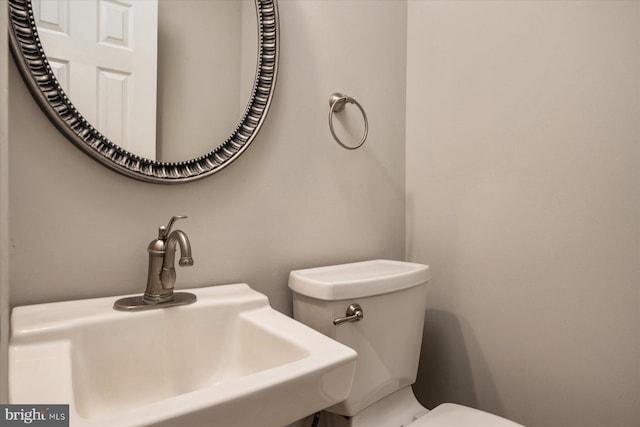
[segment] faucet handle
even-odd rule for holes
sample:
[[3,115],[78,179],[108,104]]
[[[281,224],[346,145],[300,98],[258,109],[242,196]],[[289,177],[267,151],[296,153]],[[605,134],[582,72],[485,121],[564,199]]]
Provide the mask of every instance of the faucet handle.
[[174,222],[180,219],[185,219],[189,217],[187,216],[173,216],[170,220],[167,226],[160,226],[159,228],[158,237],[159,239],[163,239],[167,237],[171,231]]

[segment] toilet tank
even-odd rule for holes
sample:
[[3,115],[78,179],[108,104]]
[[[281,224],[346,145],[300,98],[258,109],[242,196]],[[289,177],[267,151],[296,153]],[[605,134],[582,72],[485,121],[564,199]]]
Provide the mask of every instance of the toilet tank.
[[[351,391],[346,400],[327,409],[327,411],[348,416],[352,416],[379,400],[394,392],[415,382],[420,352],[426,303],[426,285],[429,279],[429,267],[421,264],[386,260],[373,260],[361,262],[292,271],[289,278],[289,286],[293,293],[293,310],[295,319],[354,349],[358,354],[354,379]],[[348,305],[358,303],[362,308],[363,316],[361,320],[334,325],[333,319],[345,317]]]

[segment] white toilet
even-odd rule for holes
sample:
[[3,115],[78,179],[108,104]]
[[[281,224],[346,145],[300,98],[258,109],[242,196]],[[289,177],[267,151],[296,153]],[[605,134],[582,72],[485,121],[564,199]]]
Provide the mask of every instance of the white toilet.
[[419,404],[410,386],[415,382],[421,345],[430,267],[421,264],[384,260],[374,260],[355,263],[292,271],[289,278],[289,286],[293,293],[294,318],[357,351],[358,356],[353,384],[349,396],[343,402],[326,409],[325,416],[330,427],[514,427],[519,424],[485,412],[454,404],[443,404],[430,411]]

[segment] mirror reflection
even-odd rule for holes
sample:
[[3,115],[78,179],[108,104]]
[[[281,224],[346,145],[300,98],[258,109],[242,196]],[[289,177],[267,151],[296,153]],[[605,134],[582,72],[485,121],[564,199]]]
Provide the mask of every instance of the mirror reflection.
[[256,72],[258,38],[255,0],[33,0],[34,15],[44,50],[55,74],[65,92],[83,116],[112,141],[128,151],[148,159],[165,162],[180,162],[199,157],[213,149],[232,134],[249,102]]

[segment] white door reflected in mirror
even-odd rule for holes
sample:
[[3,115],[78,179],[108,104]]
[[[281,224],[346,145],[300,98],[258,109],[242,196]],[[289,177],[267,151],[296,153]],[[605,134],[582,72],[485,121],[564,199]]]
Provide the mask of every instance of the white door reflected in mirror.
[[156,126],[140,126],[140,123],[155,123],[156,113],[158,46],[158,0],[132,1],[89,1],[33,0],[34,13],[41,41],[55,75],[63,89],[84,117],[100,131],[123,148],[142,157],[156,159]]

